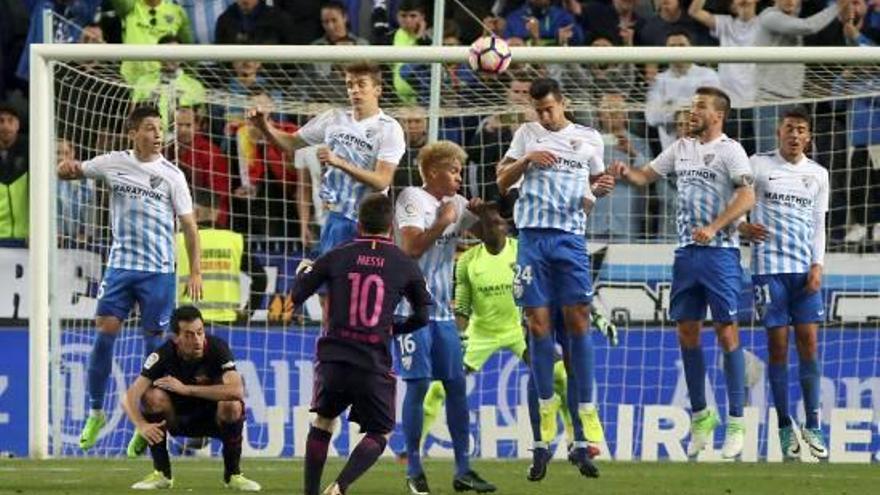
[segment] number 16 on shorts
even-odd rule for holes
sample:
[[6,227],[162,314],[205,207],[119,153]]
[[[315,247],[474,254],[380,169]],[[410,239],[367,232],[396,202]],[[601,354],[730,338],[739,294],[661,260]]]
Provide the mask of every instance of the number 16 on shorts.
[[412,368],[413,360],[413,355],[417,349],[417,343],[413,334],[404,334],[396,337],[400,358],[401,367],[405,370],[409,370]]

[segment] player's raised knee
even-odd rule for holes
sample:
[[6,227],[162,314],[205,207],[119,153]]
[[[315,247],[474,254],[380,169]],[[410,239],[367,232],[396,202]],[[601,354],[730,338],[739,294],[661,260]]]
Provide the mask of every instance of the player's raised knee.
[[244,414],[244,409],[242,403],[238,401],[220,401],[218,404],[217,414],[220,422],[229,423],[233,423],[242,419]]
[[118,318],[114,316],[96,316],[96,326],[99,332],[113,334],[118,334],[122,327],[122,321]]
[[152,414],[170,411],[172,407],[171,399],[167,392],[159,388],[153,388],[147,389],[142,398],[142,402],[144,411]]

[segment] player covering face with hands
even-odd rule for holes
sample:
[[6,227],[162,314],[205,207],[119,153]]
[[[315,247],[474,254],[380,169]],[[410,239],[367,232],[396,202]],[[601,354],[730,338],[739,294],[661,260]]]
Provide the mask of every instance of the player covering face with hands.
[[714,87],[700,87],[692,99],[689,127],[691,135],[677,140],[645,167],[631,168],[620,162],[611,165],[612,173],[633,185],[644,186],[668,174],[675,174],[678,193],[676,219],[679,242],[674,258],[670,316],[676,321],[685,374],[692,410],[691,438],[687,450],[688,456],[695,456],[712,442],[714,430],[720,421],[717,413],[707,406],[705,394],[705,364],[700,341],[700,331],[707,304],[711,310],[719,343],[724,352],[724,370],[728,399],[728,423],[722,454],[723,458],[735,458],[741,454],[745,437],[743,414],[745,395],[745,362],[737,325],[738,301],[742,274],[739,259],[739,241],[734,222],[750,210],[755,202],[754,177],[745,152],[740,144],[723,134],[722,129],[730,107],[730,100],[724,92]]

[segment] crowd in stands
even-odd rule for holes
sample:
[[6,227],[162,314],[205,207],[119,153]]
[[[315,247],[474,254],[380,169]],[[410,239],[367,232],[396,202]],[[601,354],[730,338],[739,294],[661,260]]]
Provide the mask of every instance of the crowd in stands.
[[[43,41],[43,8],[54,11],[54,42],[161,44],[352,45],[427,46],[438,34],[446,45],[468,44],[489,29],[513,46],[873,46],[880,41],[880,0],[500,0],[447,1],[443,33],[432,32],[433,0],[0,0],[0,186],[12,192],[0,198],[0,238],[27,237],[27,152],[28,44]],[[880,244],[880,99],[868,95],[877,90],[880,72],[867,67],[742,64],[583,64],[527,65],[514,62],[509,71],[498,77],[475,73],[464,63],[443,66],[441,137],[461,143],[469,153],[465,194],[499,200],[494,171],[518,125],[533,118],[528,108],[529,81],[538,74],[556,76],[573,102],[574,119],[600,129],[606,142],[605,159],[641,167],[676,138],[687,133],[687,114],[680,111],[698,86],[719,86],[731,95],[734,107],[727,134],[742,141],[749,153],[775,148],[774,120],[788,102],[807,97],[815,120],[813,157],[830,170],[833,189],[830,238],[833,248],[874,249]],[[120,122],[132,105],[145,102],[158,105],[170,137],[167,155],[185,171],[193,190],[209,190],[217,204],[217,224],[256,237],[314,239],[308,224],[322,217],[316,187],[322,166],[307,151],[290,158],[266,143],[260,132],[244,119],[245,108],[256,105],[272,108],[274,125],[293,131],[309,114],[288,108],[314,103],[347,104],[340,66],[333,64],[270,64],[252,60],[222,66],[163,62],[123,62],[108,80],[106,67],[88,63],[63,65],[56,73],[57,154],[82,158],[125,145]],[[647,193],[623,185],[593,211],[591,236],[614,242],[670,241],[674,234],[674,185],[661,181]],[[394,190],[421,182],[414,159],[427,139],[427,115],[430,81],[428,65],[396,63],[388,67],[382,105],[404,125],[408,149],[395,175]],[[99,188],[86,182],[58,189],[64,208],[59,229],[66,239],[83,240],[98,235],[82,226],[96,223],[76,207],[103,201]],[[864,98],[833,99],[832,95],[865,93]],[[465,111],[476,103],[486,103],[487,112]]]

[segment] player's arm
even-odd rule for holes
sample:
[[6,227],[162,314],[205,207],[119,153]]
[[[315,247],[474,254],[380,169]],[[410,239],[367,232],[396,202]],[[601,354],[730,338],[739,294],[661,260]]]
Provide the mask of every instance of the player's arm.
[[186,289],[189,296],[193,301],[197,301],[201,299],[202,295],[202,280],[200,258],[200,242],[197,225],[194,213],[189,213],[178,216],[185,242],[189,263],[190,274]]
[[303,138],[299,136],[299,132],[290,133],[276,128],[270,124],[266,110],[261,108],[248,109],[247,116],[248,120],[262,132],[271,145],[276,147],[283,151],[287,155],[292,157],[297,149],[305,147],[309,145]]
[[393,179],[396,164],[382,160],[377,160],[375,166],[375,170],[370,170],[358,167],[332,152],[328,147],[320,147],[317,152],[318,157],[321,162],[338,169],[346,173],[356,180],[372,188],[377,191],[381,191],[389,187]]
[[244,400],[244,390],[243,381],[240,374],[236,370],[232,369],[224,372],[221,377],[222,383],[211,385],[188,385],[181,383],[178,379],[171,376],[166,376],[159,379],[154,382],[155,386],[182,396],[193,397],[215,402],[226,401],[239,401]]
[[453,224],[457,218],[457,214],[454,203],[448,202],[442,205],[433,224],[427,229],[422,229],[415,226],[404,226],[400,228],[400,247],[403,252],[409,256],[416,259],[420,258],[435,242],[443,233],[449,225]]
[[317,259],[313,264],[304,266],[303,269],[298,272],[291,295],[294,306],[300,306],[319,289],[322,284],[329,280],[329,267],[331,264],[328,254]]
[[128,389],[122,401],[122,406],[129,419],[136,428],[139,433],[152,445],[164,440],[164,420],[159,423],[151,423],[146,420],[141,412],[140,406],[143,395],[150,389],[152,385],[150,379],[144,376],[138,376],[134,383]]
[[693,0],[688,10],[688,15],[702,24],[707,27],[710,31],[716,28],[715,16],[704,8],[705,4],[705,0]]
[[693,239],[700,243],[708,243],[715,235],[719,230],[723,229],[736,220],[740,218],[751,210],[755,203],[755,197],[753,185],[753,179],[751,175],[745,175],[737,186],[732,199],[726,208],[709,225],[694,229],[693,235]]
[[536,150],[526,154],[519,158],[515,159],[509,156],[505,156],[497,166],[496,173],[496,181],[501,194],[505,195],[510,188],[519,181],[528,169],[530,165],[534,164],[538,166],[547,167],[551,166],[556,160],[556,156],[551,152],[544,150]]
[[472,310],[472,289],[468,274],[468,268],[470,261],[472,251],[468,251],[460,257],[456,265],[455,288],[454,294],[455,304],[454,312],[456,324],[460,333],[466,332]]
[[428,322],[428,307],[432,304],[430,295],[427,290],[424,277],[415,262],[410,260],[407,277],[408,281],[404,289],[404,296],[409,303],[412,312],[406,320],[394,324],[392,328],[392,334],[397,335],[410,333],[424,327]]
[[808,274],[806,290],[812,293],[817,292],[821,287],[825,252],[826,246],[825,217],[828,209],[830,189],[828,174],[824,172],[823,179],[820,183],[820,187],[818,192],[818,196],[814,202],[813,218],[814,226],[814,233],[812,241],[812,254],[810,270]]
[[611,164],[609,168],[609,172],[612,176],[620,179],[629,184],[639,187],[644,187],[656,181],[662,176],[654,167],[656,160],[649,165],[638,168],[631,167],[620,161],[616,161]]

